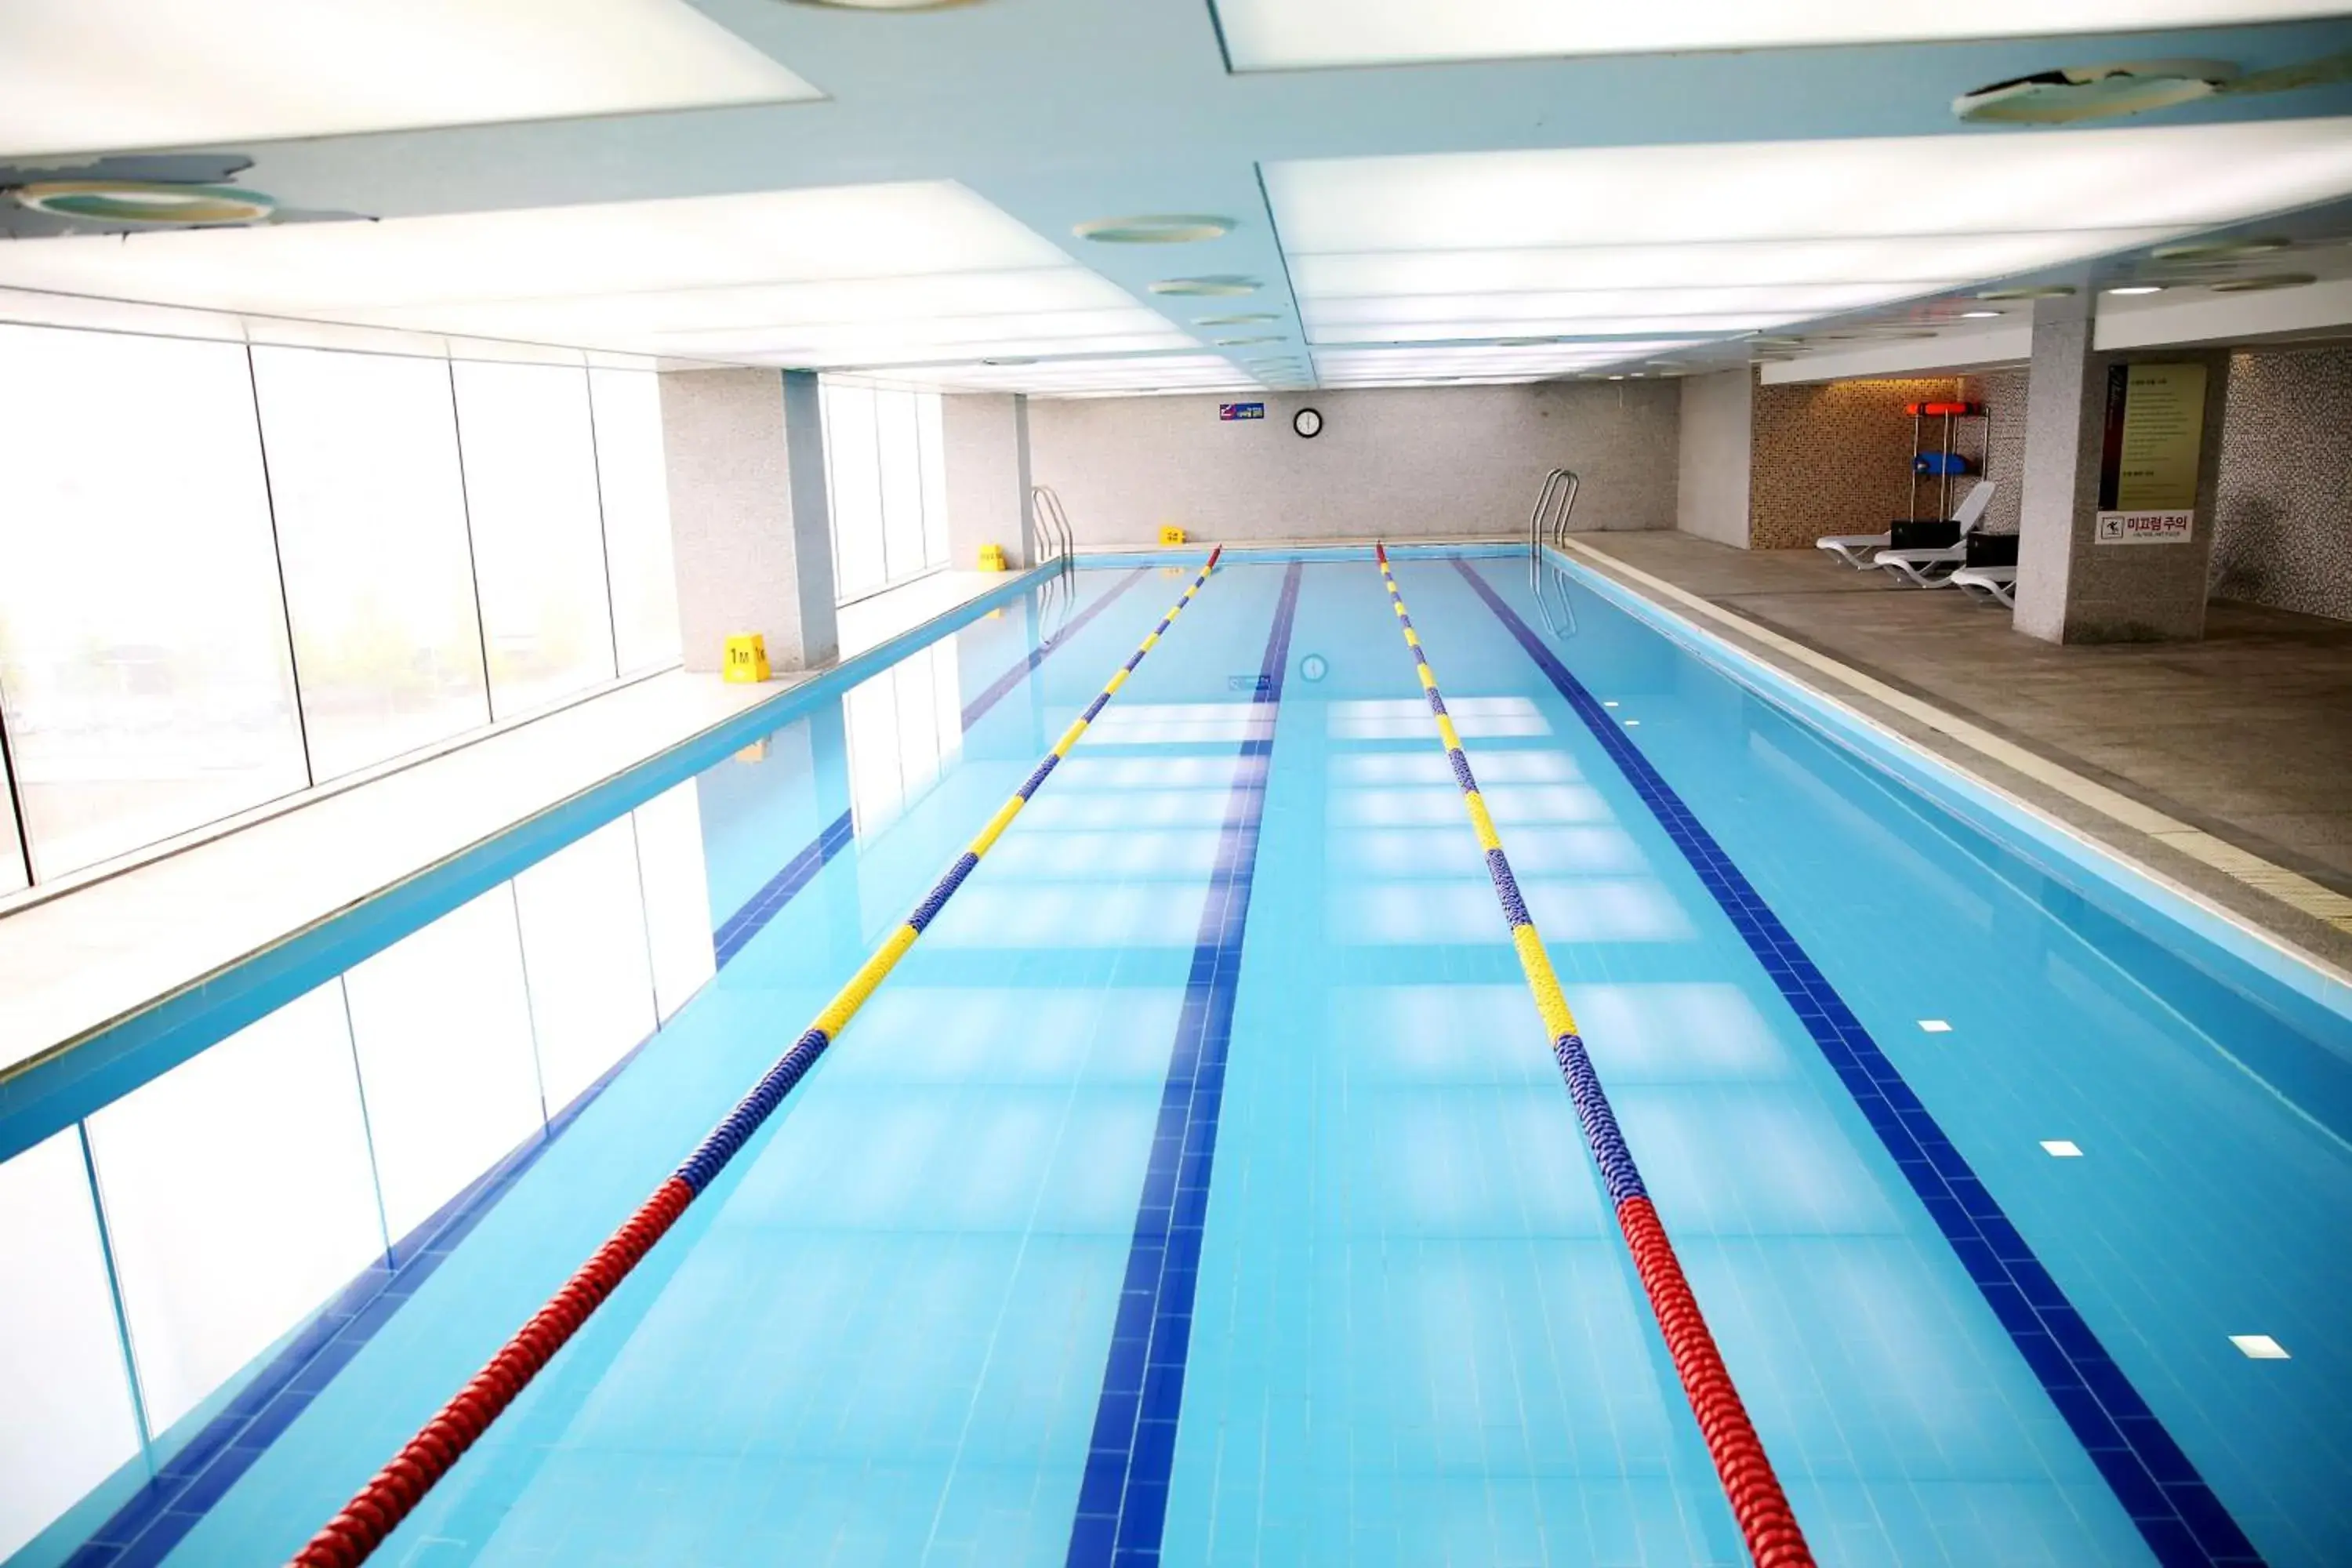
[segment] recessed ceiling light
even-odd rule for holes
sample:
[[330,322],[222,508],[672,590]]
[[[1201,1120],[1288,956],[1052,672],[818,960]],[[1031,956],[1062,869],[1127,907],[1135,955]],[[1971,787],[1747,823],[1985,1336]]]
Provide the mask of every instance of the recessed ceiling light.
[[2000,288],[1979,291],[1976,298],[1989,301],[2018,301],[2070,297],[2077,291],[2072,285],[2054,284],[2051,285],[2026,285]]
[[2305,273],[2282,273],[2222,279],[2208,285],[2212,291],[2228,293],[2263,291],[2307,286],[2316,282],[2315,275]]
[[2118,296],[2132,296],[2149,295],[2164,291],[2167,286],[2159,283],[2140,283],[2114,286],[2104,290],[2108,294]]
[[1274,312],[1245,312],[1195,318],[1195,325],[1208,328],[1250,326],[1276,323],[1283,320],[1282,316]]
[[2194,240],[2158,247],[2149,253],[2155,259],[2170,261],[2218,259],[2271,253],[2290,248],[2294,242],[2284,237],[2261,236],[2238,238]]
[[1104,243],[1130,244],[1166,244],[1204,241],[1223,237],[1231,233],[1235,225],[1231,218],[1203,215],[1153,215],[1094,220],[1075,226],[1074,233],[1079,237]]
[[1959,319],[1969,320],[1996,319],[2003,313],[1996,310],[1973,310],[1960,312]]
[[116,224],[170,226],[254,224],[267,219],[276,208],[272,198],[260,193],[218,184],[189,184],[118,180],[78,180],[37,183],[21,186],[9,193],[18,205],[30,210],[65,217]]
[[1152,293],[1165,296],[1212,297],[1243,296],[1257,291],[1263,285],[1257,279],[1238,275],[1211,275],[1156,280],[1149,286]]

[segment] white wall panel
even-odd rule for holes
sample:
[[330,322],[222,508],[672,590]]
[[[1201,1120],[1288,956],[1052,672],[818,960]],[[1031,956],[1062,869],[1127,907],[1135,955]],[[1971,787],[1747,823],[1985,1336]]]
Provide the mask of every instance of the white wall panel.
[[88,1122],[149,1418],[158,1432],[166,1429],[382,1254],[383,1238],[341,996],[331,984],[308,994],[93,1115]]
[[387,1227],[395,1243],[496,1162],[543,1127],[543,1113],[513,897],[502,885],[348,971],[344,981]]
[[625,818],[606,826],[525,871],[513,883],[520,912],[524,954],[542,1080],[550,1112],[558,1111],[656,1027],[653,984],[632,825]]
[[11,1554],[138,1452],[138,1435],[90,1192],[77,1131],[69,1128],[0,1165],[0,1558]]
[[712,919],[697,785],[690,780],[647,803],[634,813],[655,995],[659,1015],[666,1022],[716,971]]

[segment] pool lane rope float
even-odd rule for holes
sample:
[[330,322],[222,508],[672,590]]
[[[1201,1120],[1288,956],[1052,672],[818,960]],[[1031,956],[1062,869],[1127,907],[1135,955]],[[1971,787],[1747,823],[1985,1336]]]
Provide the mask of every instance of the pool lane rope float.
[[296,1568],[352,1568],[366,1560],[556,1354],[768,1120],[915,942],[1208,580],[1223,550],[1218,548],[1175,604],[910,914],[836,994],[805,1032],[692,1154],[440,1412],[291,1560]]
[[1580,1037],[1540,937],[1526,908],[1497,832],[1389,565],[1384,546],[1375,545],[1380,569],[1505,914],[1518,958],[1640,1278],[1748,1548],[1759,1568],[1796,1568],[1814,1561],[1658,1217]]

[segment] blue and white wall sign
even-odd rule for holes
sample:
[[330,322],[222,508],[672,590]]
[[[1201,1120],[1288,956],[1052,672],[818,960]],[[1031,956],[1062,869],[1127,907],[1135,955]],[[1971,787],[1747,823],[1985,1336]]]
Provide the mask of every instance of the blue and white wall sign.
[[1220,403],[1220,419],[1223,421],[1248,420],[1262,420],[1265,417],[1264,402],[1246,402],[1243,403]]

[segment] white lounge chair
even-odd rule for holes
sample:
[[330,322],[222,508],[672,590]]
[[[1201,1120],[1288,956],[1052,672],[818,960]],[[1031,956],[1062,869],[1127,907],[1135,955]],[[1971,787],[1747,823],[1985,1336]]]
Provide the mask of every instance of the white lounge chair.
[[1948,580],[1950,584],[1965,592],[1980,591],[1989,600],[2008,607],[2014,607],[2013,591],[2017,572],[2015,565],[1965,567],[1952,573]]
[[1826,536],[1816,540],[1817,548],[1832,552],[1837,559],[1858,571],[1867,571],[1874,565],[1874,556],[1876,552],[1889,546],[1892,542],[1891,531],[1867,535]]
[[1922,587],[1949,586],[1949,574],[1966,565],[1968,537],[1986,516],[1996,485],[1991,479],[1979,479],[1958,507],[1952,521],[1958,525],[1959,536],[1952,545],[1933,549],[1880,550],[1873,558],[1873,564],[1893,571]]
[[[1843,563],[1859,571],[1866,571],[1878,564],[1874,555],[1892,545],[1893,536],[1891,531],[1867,535],[1826,536],[1816,541],[1816,547],[1828,552]],[[1974,491],[1961,502],[1960,514],[1965,517],[1974,498]],[[1990,497],[1988,493],[1984,504],[1989,504]],[[1981,482],[1978,489],[1985,488]]]

